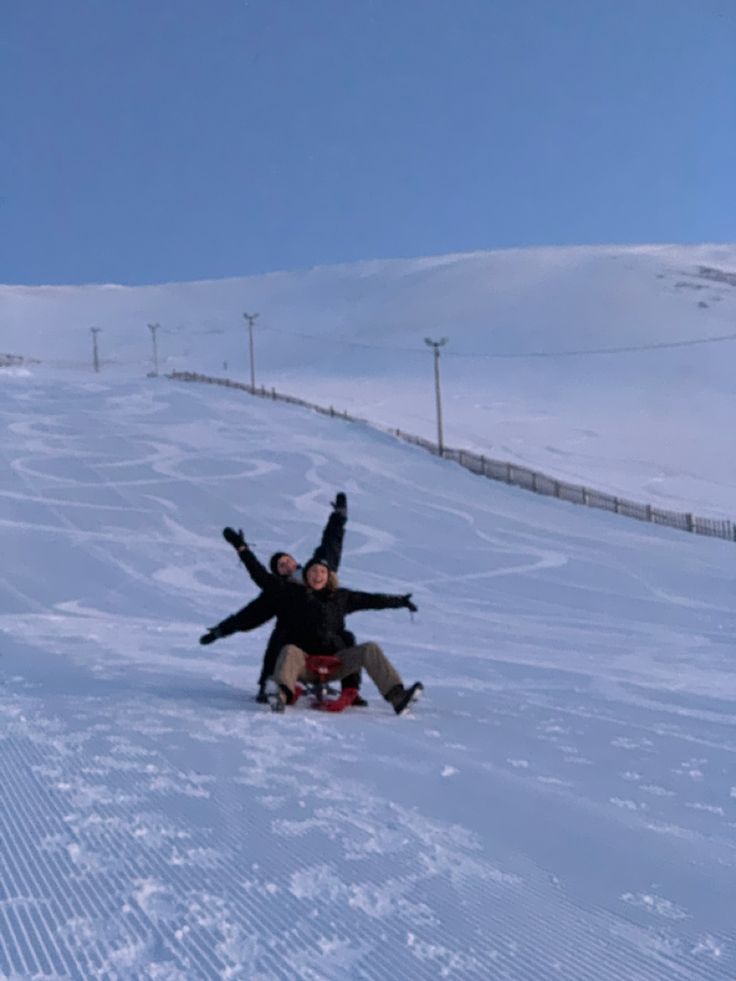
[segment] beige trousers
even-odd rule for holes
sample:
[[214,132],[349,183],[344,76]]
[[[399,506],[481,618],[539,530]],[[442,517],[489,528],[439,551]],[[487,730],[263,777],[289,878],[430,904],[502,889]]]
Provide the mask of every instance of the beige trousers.
[[[402,684],[401,677],[378,645],[372,642],[368,642],[337,652],[342,664],[330,678],[341,679],[364,668],[383,696],[395,686]],[[306,653],[298,647],[290,644],[281,649],[274,671],[274,677],[277,683],[284,685],[293,693],[298,681],[314,682],[319,680],[318,676],[306,668]]]

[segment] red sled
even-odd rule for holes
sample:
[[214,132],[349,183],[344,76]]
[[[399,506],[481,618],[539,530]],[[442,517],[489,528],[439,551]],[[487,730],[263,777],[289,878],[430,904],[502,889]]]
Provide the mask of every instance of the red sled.
[[335,698],[327,698],[330,691],[329,682],[334,679],[342,665],[341,658],[331,655],[308,655],[306,659],[306,669],[317,676],[317,681],[310,684],[309,689],[313,697],[311,707],[321,711],[340,712],[352,705],[358,695],[358,688],[346,688]]

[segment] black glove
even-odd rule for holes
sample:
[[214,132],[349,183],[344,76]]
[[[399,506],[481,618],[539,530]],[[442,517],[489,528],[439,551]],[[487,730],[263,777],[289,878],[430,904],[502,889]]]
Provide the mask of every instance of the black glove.
[[230,527],[223,528],[223,536],[227,542],[237,549],[247,545],[243,536],[242,529],[237,531]]
[[213,642],[221,636],[219,629],[217,627],[213,628],[209,628],[207,632],[199,638],[199,643],[202,645],[207,645]]
[[334,502],[332,502],[332,506],[335,511],[343,517],[347,518],[347,499],[344,492],[338,492]]
[[412,594],[410,593],[402,597],[403,601],[403,605],[413,613],[418,611],[417,606],[412,602],[411,598]]

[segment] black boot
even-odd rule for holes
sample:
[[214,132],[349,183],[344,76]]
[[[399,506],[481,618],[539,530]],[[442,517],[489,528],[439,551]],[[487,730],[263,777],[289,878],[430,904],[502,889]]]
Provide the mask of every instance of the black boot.
[[257,694],[255,697],[255,701],[260,704],[268,704],[268,696],[266,690],[266,682],[259,683],[259,689]]
[[402,715],[419,696],[423,688],[422,682],[416,682],[408,690],[402,685],[397,685],[390,689],[385,695],[385,699],[392,704],[397,715]]
[[288,687],[279,683],[278,689],[270,698],[271,708],[273,712],[283,713],[287,704],[293,704],[294,700],[294,695]]

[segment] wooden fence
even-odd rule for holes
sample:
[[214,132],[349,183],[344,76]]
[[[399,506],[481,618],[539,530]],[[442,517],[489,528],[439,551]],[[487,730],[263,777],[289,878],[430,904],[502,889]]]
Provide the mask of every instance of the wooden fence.
[[[456,462],[474,473],[540,494],[577,504],[609,511],[624,516],[671,527],[701,535],[736,541],[736,522],[704,518],[687,513],[661,509],[604,493],[587,487],[558,480],[547,475],[509,462],[501,461],[465,450],[443,447],[442,458]],[[214,384],[245,391],[252,395],[298,405],[329,416],[364,424],[391,434],[407,442],[421,447],[435,455],[439,455],[437,443],[393,428],[375,425],[366,419],[278,392],[261,386],[254,388],[247,384],[192,372],[175,371],[165,377],[175,380]]]

